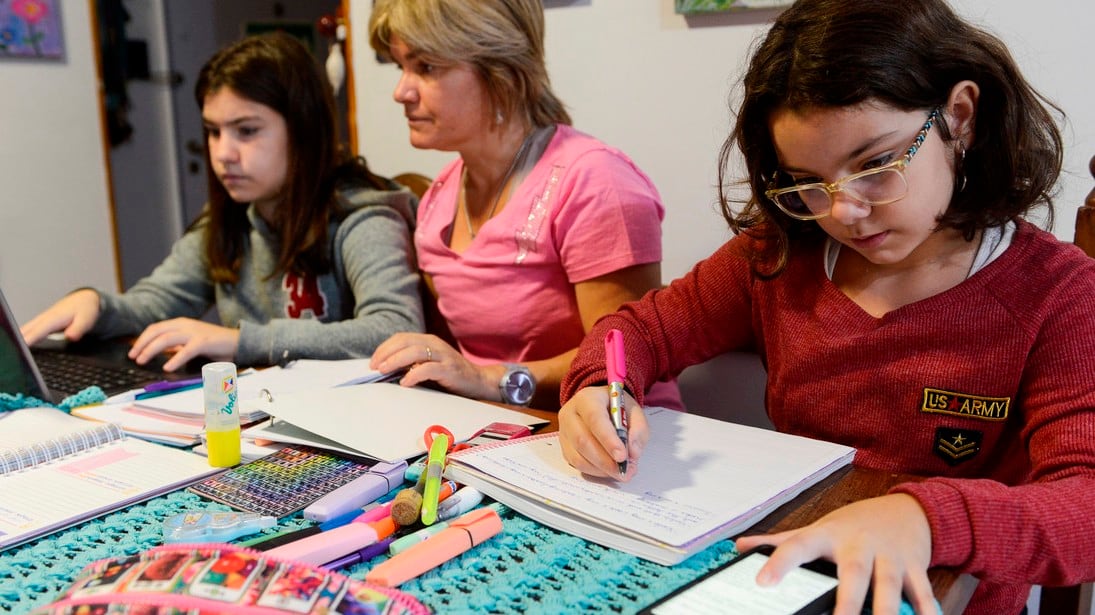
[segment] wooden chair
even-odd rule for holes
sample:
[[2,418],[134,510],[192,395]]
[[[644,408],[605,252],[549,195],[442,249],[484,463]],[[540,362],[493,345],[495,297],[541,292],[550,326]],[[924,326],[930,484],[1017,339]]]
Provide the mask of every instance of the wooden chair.
[[[1093,613],[1093,583],[1085,583],[1080,585],[1061,587],[1043,587],[1039,607],[1039,613],[1047,615],[1068,614],[1089,615]],[[1074,243],[1090,256],[1095,258],[1095,188],[1093,188],[1077,212]],[[1091,174],[1095,179],[1095,155],[1088,164]]]
[[[434,334],[448,342],[453,347],[457,346],[454,336],[450,332],[446,321],[437,308],[435,295],[428,281],[424,276],[420,283],[419,291],[421,296],[426,327],[426,332]],[[405,186],[420,199],[424,196],[434,181],[430,177],[417,173],[409,172],[393,176],[393,181]]]
[[392,178],[396,182],[408,187],[413,193],[421,199],[432,184],[432,179],[427,176],[420,174],[411,172],[398,175]]
[[[1086,198],[1085,203],[1079,208],[1077,215],[1074,242],[1090,256],[1095,257],[1095,187]],[[1095,156],[1093,156],[1088,168],[1095,179]]]

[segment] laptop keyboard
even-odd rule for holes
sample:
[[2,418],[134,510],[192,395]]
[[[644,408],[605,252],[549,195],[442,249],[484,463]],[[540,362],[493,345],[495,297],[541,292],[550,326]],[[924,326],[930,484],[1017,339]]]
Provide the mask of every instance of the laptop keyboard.
[[157,374],[135,366],[131,367],[94,364],[78,356],[54,352],[35,353],[34,357],[42,376],[50,390],[73,392],[78,392],[89,386],[96,385],[108,392],[134,388],[156,378]]

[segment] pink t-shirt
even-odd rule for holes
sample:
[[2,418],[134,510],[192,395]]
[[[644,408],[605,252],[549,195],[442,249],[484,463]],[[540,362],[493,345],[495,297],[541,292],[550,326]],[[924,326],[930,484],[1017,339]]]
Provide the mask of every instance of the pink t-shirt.
[[449,248],[448,241],[458,199],[463,162],[458,158],[440,173],[419,206],[415,242],[420,268],[431,277],[438,296],[438,306],[465,357],[476,363],[521,362],[547,359],[577,347],[584,335],[573,285],[634,265],[661,262],[661,222],[665,212],[654,184],[625,154],[565,125],[559,125],[539,161],[515,190],[504,208],[484,224],[468,248],[460,255]]

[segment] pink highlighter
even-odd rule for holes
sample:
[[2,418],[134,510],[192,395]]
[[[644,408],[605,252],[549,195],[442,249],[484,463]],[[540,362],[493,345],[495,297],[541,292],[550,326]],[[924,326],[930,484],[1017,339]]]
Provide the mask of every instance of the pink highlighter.
[[[626,378],[626,370],[625,354],[622,331],[616,329],[611,329],[604,340],[606,359],[606,369],[609,388],[609,412],[611,420],[619,438],[622,442],[626,452],[628,445],[628,428],[626,410],[623,405],[624,382]],[[625,456],[624,461],[618,462],[618,469],[621,476],[625,476],[627,472],[627,460]]]

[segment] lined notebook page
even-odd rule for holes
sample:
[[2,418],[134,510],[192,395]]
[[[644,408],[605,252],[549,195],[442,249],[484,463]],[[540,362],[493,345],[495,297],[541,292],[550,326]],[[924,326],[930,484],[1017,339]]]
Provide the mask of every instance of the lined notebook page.
[[[111,433],[119,437],[122,432],[115,426],[80,419],[51,408],[33,408],[0,415],[0,431],[6,443],[35,444],[31,450],[69,452],[64,455],[46,455],[31,467],[9,472],[0,476],[0,549],[8,547],[193,482],[220,470],[209,466],[205,457],[132,438],[113,438],[105,441],[94,434]],[[85,443],[87,447],[74,453],[63,449],[73,443]]]
[[[658,408],[648,408],[647,414],[652,436],[639,463],[637,476],[628,483],[585,477],[564,461],[556,433],[469,449],[451,455],[447,475],[460,483],[472,479],[461,468],[467,466],[494,479],[520,498],[538,501],[542,507],[564,512],[575,519],[555,518],[544,522],[583,536],[583,521],[613,528],[620,534],[637,534],[654,541],[689,551],[688,545],[711,535],[740,531],[777,506],[851,460],[853,448]],[[497,499],[509,505],[505,493]],[[512,506],[520,511],[519,501]]]

